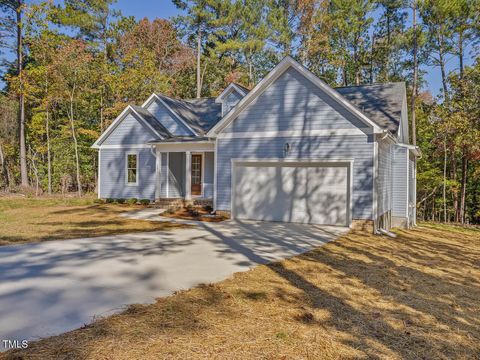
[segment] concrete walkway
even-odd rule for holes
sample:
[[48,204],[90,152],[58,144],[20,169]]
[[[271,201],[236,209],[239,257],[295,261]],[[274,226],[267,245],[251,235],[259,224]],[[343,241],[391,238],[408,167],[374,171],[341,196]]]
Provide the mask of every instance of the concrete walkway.
[[92,321],[95,316],[103,316],[122,309],[126,304],[153,302],[156,297],[168,295],[177,290],[189,288],[198,284],[215,282],[223,279],[238,271],[245,271],[258,264],[263,264],[302,253],[336,238],[348,228],[271,223],[228,221],[221,223],[198,223],[192,228],[169,231],[163,231],[60,241],[55,241],[24,245],[0,247],[0,339],[19,340],[50,336],[76,328]]

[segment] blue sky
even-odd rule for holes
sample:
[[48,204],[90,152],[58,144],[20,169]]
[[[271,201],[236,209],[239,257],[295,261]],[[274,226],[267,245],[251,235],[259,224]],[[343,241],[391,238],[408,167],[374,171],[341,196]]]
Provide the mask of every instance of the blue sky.
[[[138,19],[146,17],[150,19],[158,18],[169,18],[177,15],[181,13],[179,9],[175,7],[171,0],[118,0],[114,7],[120,10],[126,16],[133,16]],[[423,90],[428,90],[434,95],[438,95],[441,87],[441,77],[440,70],[437,68],[424,66],[421,68],[427,72],[425,78],[428,84],[424,86]],[[458,68],[458,59],[455,57],[450,55],[447,59],[447,71],[453,70]],[[473,50],[469,47],[466,52],[465,57],[465,65],[472,65],[474,58],[468,53]],[[58,3],[60,0],[56,0]]]
[[[170,0],[118,0],[115,7],[121,10],[123,14],[128,16],[131,15],[139,19],[146,17],[153,19],[156,17],[165,18],[171,17],[181,13]],[[428,67],[424,66],[421,68],[427,72],[425,78],[428,84],[425,85],[423,90],[427,89],[434,95],[438,95],[442,84],[440,70],[434,67]],[[456,57],[450,55],[447,58],[447,62],[446,66],[448,71],[453,70],[458,68],[458,61]],[[473,62],[473,57],[466,53],[465,56],[465,65],[471,65]],[[471,51],[472,49],[468,47],[467,52]]]

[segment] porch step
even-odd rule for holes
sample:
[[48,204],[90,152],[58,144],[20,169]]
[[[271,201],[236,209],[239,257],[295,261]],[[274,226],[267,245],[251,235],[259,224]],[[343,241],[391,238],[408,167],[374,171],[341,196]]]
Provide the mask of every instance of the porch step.
[[184,199],[182,198],[161,198],[155,200],[155,207],[160,208],[183,207],[184,203]]
[[156,200],[154,206],[158,208],[162,208],[183,207],[189,205],[197,206],[200,207],[209,206],[213,207],[213,199],[202,199],[204,198],[198,199],[186,200],[182,198],[161,198]]

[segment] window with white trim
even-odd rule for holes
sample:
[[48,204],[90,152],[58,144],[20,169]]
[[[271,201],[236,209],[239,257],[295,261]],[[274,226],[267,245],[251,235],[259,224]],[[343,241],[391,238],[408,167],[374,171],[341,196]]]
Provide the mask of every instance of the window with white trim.
[[126,168],[127,184],[134,185],[138,183],[138,154],[136,153],[128,153],[127,155],[126,164]]

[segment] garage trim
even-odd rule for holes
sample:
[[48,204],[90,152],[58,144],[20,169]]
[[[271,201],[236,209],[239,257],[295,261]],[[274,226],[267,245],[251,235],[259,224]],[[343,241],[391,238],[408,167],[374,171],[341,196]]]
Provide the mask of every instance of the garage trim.
[[348,178],[347,193],[348,198],[347,202],[349,205],[347,209],[347,221],[348,227],[352,228],[352,203],[353,183],[352,179],[353,173],[353,159],[317,159],[313,158],[303,159],[268,158],[267,158],[231,158],[231,195],[230,207],[231,219],[235,218],[235,194],[234,189],[236,181],[236,167],[239,166],[252,164],[256,166],[274,164],[283,164],[303,166],[310,166],[315,165],[328,167],[328,165],[341,167],[342,166],[347,167]]

